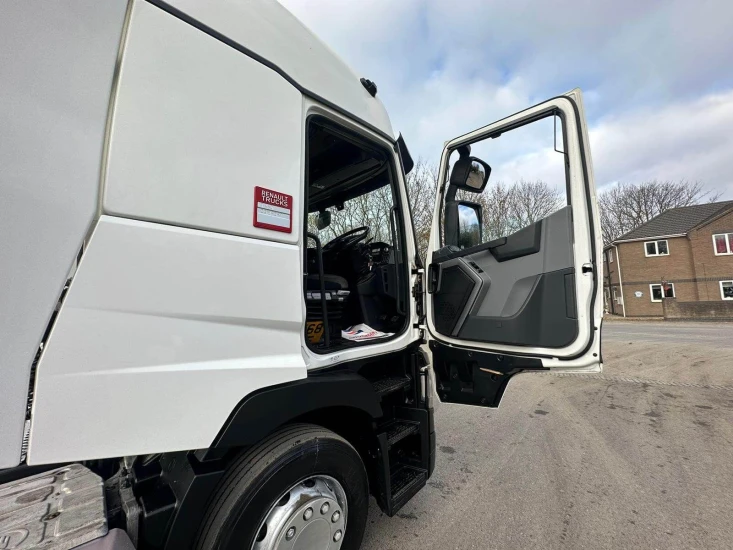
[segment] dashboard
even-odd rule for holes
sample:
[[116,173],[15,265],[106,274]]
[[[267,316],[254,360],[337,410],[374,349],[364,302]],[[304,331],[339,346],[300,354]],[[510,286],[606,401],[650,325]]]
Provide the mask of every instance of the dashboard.
[[393,263],[392,247],[388,244],[383,242],[373,242],[366,245],[374,265],[383,265],[391,262]]

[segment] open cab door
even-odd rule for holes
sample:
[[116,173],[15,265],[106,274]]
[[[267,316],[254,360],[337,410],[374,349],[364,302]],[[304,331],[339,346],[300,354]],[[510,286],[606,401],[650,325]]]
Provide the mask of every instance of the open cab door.
[[[574,90],[447,142],[441,158],[437,196],[427,257],[427,321],[438,395],[445,402],[497,407],[510,377],[525,370],[548,370],[568,372],[597,372],[601,371],[602,273],[600,224],[587,130],[580,89]],[[522,154],[532,176],[539,177],[548,158],[557,159],[557,181],[553,184],[520,180],[513,186],[499,180],[498,189],[487,188],[493,158],[471,156],[471,151],[497,145],[513,132],[528,131],[536,138],[535,124],[549,129],[548,146],[534,154]],[[515,167],[503,174],[516,177]],[[506,161],[500,168],[515,164]],[[533,141],[522,138],[521,145]]]

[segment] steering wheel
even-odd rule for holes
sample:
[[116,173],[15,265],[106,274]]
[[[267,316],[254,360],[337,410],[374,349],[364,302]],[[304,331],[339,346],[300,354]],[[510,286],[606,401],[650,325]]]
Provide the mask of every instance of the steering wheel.
[[350,230],[328,242],[323,248],[321,252],[326,253],[328,252],[333,253],[340,252],[354,246],[359,242],[365,239],[369,233],[369,226],[363,226]]

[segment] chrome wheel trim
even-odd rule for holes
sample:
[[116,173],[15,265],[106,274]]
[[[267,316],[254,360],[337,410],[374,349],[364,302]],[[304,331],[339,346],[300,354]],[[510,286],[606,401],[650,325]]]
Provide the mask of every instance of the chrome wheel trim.
[[325,550],[336,550],[340,548],[345,536],[348,513],[346,494],[340,483],[330,476],[317,475],[306,478],[294,485],[273,504],[257,531],[256,539],[250,550],[310,550],[314,548]]

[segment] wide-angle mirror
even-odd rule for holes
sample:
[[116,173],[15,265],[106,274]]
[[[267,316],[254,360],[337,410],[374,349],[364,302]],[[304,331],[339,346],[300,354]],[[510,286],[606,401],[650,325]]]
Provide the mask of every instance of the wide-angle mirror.
[[489,178],[491,171],[491,167],[485,162],[475,157],[463,156],[456,161],[451,172],[450,179],[450,185],[455,188],[476,193],[482,192]]
[[481,244],[481,206],[477,204],[465,202],[460,202],[458,205],[458,223],[459,227],[458,236],[458,246],[462,249],[469,248]]

